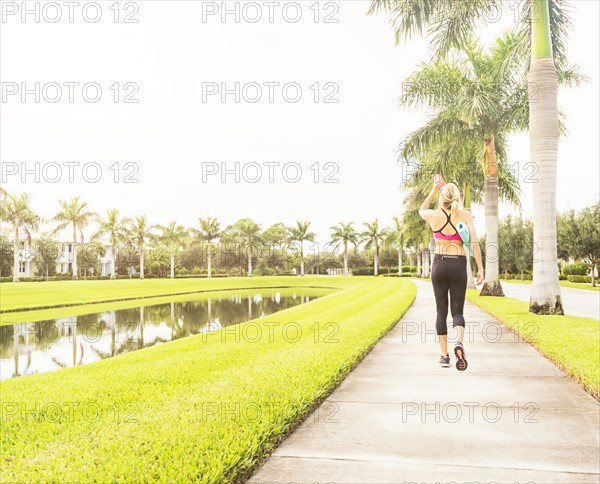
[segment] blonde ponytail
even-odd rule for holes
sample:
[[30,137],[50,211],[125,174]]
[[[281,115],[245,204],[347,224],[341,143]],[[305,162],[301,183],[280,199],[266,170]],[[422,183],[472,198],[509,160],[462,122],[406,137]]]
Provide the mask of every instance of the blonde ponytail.
[[440,206],[445,209],[450,211],[451,216],[456,216],[458,210],[460,206],[460,192],[457,186],[452,183],[448,183],[441,189],[440,194]]
[[450,210],[451,216],[456,216],[459,206],[459,201],[455,199],[452,202]]

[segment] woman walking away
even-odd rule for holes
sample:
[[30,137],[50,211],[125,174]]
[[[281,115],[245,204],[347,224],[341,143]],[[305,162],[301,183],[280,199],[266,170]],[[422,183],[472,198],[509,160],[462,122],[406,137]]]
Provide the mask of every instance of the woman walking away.
[[[484,279],[482,258],[476,236],[472,214],[460,207],[460,193],[457,186],[452,183],[445,184],[436,178],[433,188],[419,210],[419,215],[431,225],[436,243],[436,246],[431,276],[437,309],[436,328],[441,351],[440,366],[450,368],[450,358],[448,353],[447,328],[448,300],[450,296],[450,309],[456,334],[456,340],[454,352],[457,359],[456,367],[460,372],[467,369],[467,361],[463,342],[465,327],[463,312],[467,282],[466,260],[467,254],[461,238],[456,227],[461,221],[468,227],[474,255],[478,269],[476,280],[478,286]],[[428,209],[438,188],[440,192],[439,209]]]

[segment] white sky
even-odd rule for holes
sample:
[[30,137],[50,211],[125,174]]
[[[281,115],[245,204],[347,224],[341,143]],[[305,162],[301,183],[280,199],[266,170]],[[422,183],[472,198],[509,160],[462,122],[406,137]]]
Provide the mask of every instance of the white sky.
[[[402,212],[400,186],[402,172],[394,154],[399,141],[423,122],[422,114],[396,108],[402,80],[428,57],[426,40],[416,38],[407,45],[396,47],[387,16],[366,17],[369,1],[320,2],[299,1],[302,17],[296,24],[284,20],[283,7],[292,19],[297,12],[291,2],[279,2],[270,24],[268,3],[256,2],[264,17],[254,24],[247,21],[257,14],[250,6],[237,24],[232,14],[222,23],[219,14],[202,18],[202,9],[223,8],[221,2],[147,0],[119,4],[120,22],[114,23],[114,1],[100,2],[102,16],[96,24],[83,20],[82,6],[91,19],[96,9],[86,1],[75,7],[72,24],[65,2],[27,2],[28,8],[40,8],[40,23],[30,14],[21,22],[21,2],[2,2],[3,17],[0,24],[0,78],[3,94],[24,82],[29,89],[38,81],[48,97],[56,96],[51,83],[62,85],[62,99],[56,103],[36,102],[32,93],[22,103],[19,94],[6,96],[1,105],[0,156],[6,189],[30,192],[34,208],[46,219],[57,213],[57,199],[79,194],[98,213],[116,206],[126,217],[146,213],[154,224],[174,219],[187,226],[196,226],[198,217],[217,216],[224,226],[250,216],[266,229],[271,223],[309,220],[322,243],[329,240],[329,227],[341,221],[355,221],[357,227],[378,217],[384,225]],[[598,154],[599,111],[599,2],[592,0],[572,2],[574,30],[570,36],[570,57],[592,81],[577,90],[561,90],[559,102],[568,119],[569,137],[560,142],[557,209],[582,208],[598,200],[600,176]],[[223,104],[218,95],[202,100],[203,82],[233,85],[263,84],[263,99],[256,103],[236,102],[231,94]],[[248,163],[259,163],[263,178],[255,184],[229,176],[223,184],[219,174],[202,179],[202,171],[223,163],[233,170],[238,162],[250,178],[257,173]],[[528,135],[511,137],[510,159],[522,167],[529,161]],[[123,87],[128,82],[138,85],[137,104],[113,101],[115,81],[120,83],[121,98],[132,91]],[[500,21],[485,28],[484,41],[512,24],[513,11],[507,10]],[[298,82],[304,92],[296,104],[284,101],[281,85]],[[103,95],[96,104],[83,100],[81,85],[98,82]],[[96,162],[103,170],[98,183],[85,181],[82,165]],[[22,164],[35,172],[39,161],[41,180],[9,173]],[[531,216],[531,185],[523,183],[523,216]],[[292,164],[284,174],[283,165],[297,163],[303,171],[297,184],[284,180],[295,175]],[[130,168],[132,162],[140,168],[133,176],[139,183],[123,183]],[[323,103],[323,97],[334,91],[327,83],[337,86],[336,103]],[[74,103],[69,103],[66,82],[76,82]],[[475,208],[478,232],[483,232],[483,208]],[[274,103],[268,102],[267,82],[276,82]],[[50,163],[57,163],[62,170],[61,182],[49,183],[57,173]],[[68,162],[75,162],[73,183],[68,181]],[[314,103],[314,83],[320,83],[320,103]],[[269,166],[263,163],[280,163],[273,167],[274,183],[269,183]],[[117,183],[110,168],[117,162],[120,169]],[[56,16],[58,5],[63,17],[55,23],[47,22]],[[139,23],[123,23],[128,13]],[[324,23],[327,14],[339,23]],[[323,182],[328,173],[337,183]],[[511,207],[502,207],[501,217],[507,214]],[[86,175],[96,176],[92,164]],[[228,1],[227,6],[233,9],[238,2]],[[318,183],[313,168],[318,163]],[[521,169],[521,181],[529,173]],[[319,23],[313,18],[318,9]]]

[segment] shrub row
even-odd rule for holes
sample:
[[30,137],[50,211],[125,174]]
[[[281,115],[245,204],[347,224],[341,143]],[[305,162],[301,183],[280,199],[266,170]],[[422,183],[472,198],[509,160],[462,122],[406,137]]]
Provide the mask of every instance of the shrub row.
[[592,277],[587,275],[568,275],[566,279],[570,282],[581,283],[591,283],[592,281]]
[[[373,269],[372,265],[367,267],[359,267],[352,270],[352,274],[356,276],[367,275],[373,275]],[[378,272],[380,275],[393,274],[398,274],[398,266],[378,266]],[[402,266],[402,270],[403,274],[412,273],[417,273],[417,266]]]
[[532,280],[533,277],[532,274],[505,274],[503,273],[499,275],[500,279],[509,280]]

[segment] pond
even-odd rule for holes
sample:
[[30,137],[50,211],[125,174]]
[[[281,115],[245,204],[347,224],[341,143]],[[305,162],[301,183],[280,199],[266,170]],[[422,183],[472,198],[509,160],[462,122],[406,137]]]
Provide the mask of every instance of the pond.
[[267,315],[308,302],[332,291],[325,289],[298,288],[288,289],[214,292],[175,298],[167,303],[153,304],[147,299],[143,301],[144,306],[98,312],[70,317],[66,307],[64,317],[48,320],[0,326],[0,380],[26,375],[58,370],[62,368],[87,364],[125,353],[232,325]]

